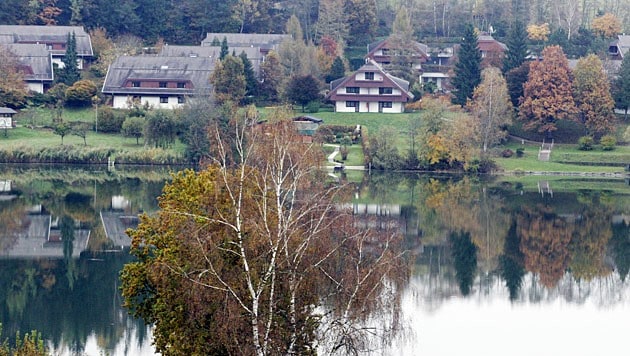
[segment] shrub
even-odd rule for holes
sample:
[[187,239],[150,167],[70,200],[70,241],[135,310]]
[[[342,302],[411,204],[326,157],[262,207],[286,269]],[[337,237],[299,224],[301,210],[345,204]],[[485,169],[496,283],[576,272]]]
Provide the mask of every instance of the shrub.
[[118,133],[122,130],[122,125],[125,119],[123,115],[115,111],[109,107],[103,107],[103,109],[100,109],[98,115],[98,130],[102,132],[111,133]]
[[512,157],[514,153],[511,149],[506,149],[501,152],[502,157],[507,158]]
[[587,136],[583,136],[579,138],[578,143],[578,149],[581,150],[588,151],[593,149],[594,141],[593,137]]
[[341,157],[343,161],[346,161],[348,156],[349,151],[347,146],[344,145],[340,147],[340,151]]
[[81,107],[90,106],[92,102],[92,98],[97,94],[98,90],[97,86],[93,81],[89,80],[80,80],[75,83],[70,87],[66,89],[65,94],[65,98],[67,105]]
[[516,156],[520,158],[521,157],[524,155],[524,148],[520,147],[521,148],[517,148],[516,152]]
[[312,101],[308,103],[305,108],[305,112],[310,113],[315,113],[319,112],[320,107],[320,103],[317,101]]
[[605,151],[609,151],[614,149],[617,143],[616,139],[614,136],[610,135],[604,135],[600,140],[600,144],[603,150]]

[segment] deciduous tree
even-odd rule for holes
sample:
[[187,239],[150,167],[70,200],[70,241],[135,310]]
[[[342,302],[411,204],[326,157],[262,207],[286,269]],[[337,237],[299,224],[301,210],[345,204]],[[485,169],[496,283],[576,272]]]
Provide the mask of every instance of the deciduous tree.
[[583,123],[587,129],[589,134],[596,137],[600,137],[612,131],[614,127],[614,101],[610,92],[610,85],[603,67],[602,61],[596,55],[592,54],[579,60],[573,73],[574,77],[573,84],[573,93],[578,111],[577,118],[579,122]]
[[483,152],[486,153],[487,149],[500,142],[507,134],[506,127],[511,124],[513,110],[508,93],[507,84],[501,73],[497,68],[490,67],[483,70],[482,75],[482,83],[474,90],[472,105],[472,112],[475,119],[481,145]]
[[305,75],[303,76],[295,76],[290,79],[287,88],[287,98],[290,102],[300,104],[302,107],[303,112],[305,105],[312,101],[320,100],[320,84],[318,80],[311,75]]
[[213,88],[215,99],[218,103],[223,103],[229,101],[236,103],[239,103],[245,96],[247,84],[242,61],[239,57],[235,57],[231,55],[227,55],[225,58],[217,63],[213,72],[210,78]]
[[282,66],[279,58],[276,52],[270,51],[267,56],[265,62],[262,63],[260,67],[260,78],[259,91],[260,95],[263,100],[275,101],[277,100],[283,73]]
[[147,144],[152,145],[157,148],[169,148],[175,141],[177,130],[177,126],[171,112],[163,110],[153,110],[147,115],[146,120],[144,135]]
[[455,76],[452,80],[452,84],[454,88],[454,96],[452,100],[454,104],[464,106],[469,99],[472,99],[474,88],[481,82],[481,53],[477,44],[477,36],[472,25],[467,25],[461,46],[457,53],[458,58],[454,70]]
[[65,101],[67,105],[74,106],[87,106],[91,105],[92,99],[97,93],[98,89],[96,85],[93,81],[89,80],[81,80],[76,82],[65,91]]
[[611,13],[606,13],[601,16],[599,16],[593,19],[591,26],[594,31],[601,36],[607,38],[611,38],[618,34],[622,32],[622,26],[621,22],[618,17]]
[[139,144],[139,138],[143,136],[146,119],[143,117],[135,116],[131,116],[126,118],[122,125],[122,132],[124,136],[136,138],[136,144]]
[[26,86],[23,80],[23,72],[20,70],[18,58],[15,56],[3,46],[0,45],[0,107],[20,108],[24,103],[27,92]]
[[[131,232],[133,243],[132,251],[139,260],[125,266],[122,274],[124,302],[136,315],[153,324],[156,350],[165,355],[192,354],[240,354],[253,355],[314,353],[316,345],[325,353],[342,350],[360,354],[365,329],[354,321],[370,319],[370,312],[378,306],[380,315],[391,315],[399,307],[400,298],[390,299],[399,284],[400,256],[395,252],[393,236],[388,233],[380,235],[358,230],[348,211],[336,209],[334,202],[341,201],[345,194],[341,186],[326,186],[318,164],[323,157],[315,146],[295,145],[297,134],[292,122],[274,117],[265,127],[254,127],[238,118],[233,119],[235,134],[232,143],[215,136],[214,164],[197,173],[190,170],[176,174],[160,198],[160,211],[152,216],[143,216],[137,229]],[[382,330],[393,325],[389,319],[370,329],[370,337],[378,337]],[[226,159],[227,145],[235,147],[233,159]]]
[[572,93],[572,80],[567,58],[559,46],[549,46],[542,51],[543,60],[531,62],[528,79],[524,86],[524,95],[519,114],[521,119],[525,121],[524,128],[530,130],[537,129],[538,132],[550,134],[557,129],[556,120],[570,119],[577,112]]

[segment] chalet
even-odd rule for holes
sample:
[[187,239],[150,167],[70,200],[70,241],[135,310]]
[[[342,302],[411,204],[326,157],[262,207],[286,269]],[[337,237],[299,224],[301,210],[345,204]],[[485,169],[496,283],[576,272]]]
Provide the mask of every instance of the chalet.
[[214,59],[207,57],[175,57],[153,56],[120,56],[109,67],[102,90],[103,94],[111,96],[113,108],[127,108],[131,102],[151,105],[155,108],[171,109],[183,106],[188,97],[203,93],[208,93],[212,90],[209,79],[214,67]]
[[618,39],[609,44],[608,54],[612,60],[622,60],[627,55],[630,48],[630,35],[618,35]]
[[[215,61],[220,57],[221,47],[213,46],[194,46],[172,45],[164,45],[158,54],[159,56],[168,57],[202,57],[209,58]],[[229,53],[232,54],[241,55],[241,53],[245,53],[252,65],[254,72],[258,75],[260,71],[260,65],[263,60],[263,56],[258,48],[250,47],[245,47],[229,46]]]
[[[367,60],[372,60],[381,66],[385,67],[393,63],[396,57],[400,55],[400,51],[392,47],[393,38],[389,38],[369,44],[367,48],[368,52],[364,58]],[[428,46],[414,41],[405,46],[405,49],[410,51],[411,55],[411,61],[410,65],[413,65],[414,69],[419,70],[421,69],[421,64],[426,62],[429,58]]]
[[491,66],[501,68],[503,59],[506,51],[508,50],[507,45],[494,39],[491,35],[479,35],[477,43],[482,56],[482,67],[485,68]]
[[52,56],[53,63],[62,68],[63,64],[62,59],[65,54],[67,43],[68,35],[74,33],[76,40],[76,47],[79,69],[83,69],[86,64],[93,58],[93,51],[91,41],[89,36],[81,26],[37,26],[15,25],[0,25],[0,44],[43,44]]
[[13,120],[13,116],[17,113],[16,111],[10,108],[2,107],[0,107],[0,129],[5,129],[12,128],[16,125],[15,124]]
[[42,44],[6,44],[0,46],[5,48],[17,58],[18,62],[18,70],[22,72],[24,80],[29,90],[39,93],[43,93],[53,84],[54,76],[52,54],[46,49],[46,45]]
[[404,104],[409,100],[414,98],[413,94],[409,92],[409,82],[390,75],[384,71],[380,65],[371,60],[351,75],[334,81],[330,83],[330,91],[326,97],[335,103],[335,112],[368,112],[401,113],[404,111]]

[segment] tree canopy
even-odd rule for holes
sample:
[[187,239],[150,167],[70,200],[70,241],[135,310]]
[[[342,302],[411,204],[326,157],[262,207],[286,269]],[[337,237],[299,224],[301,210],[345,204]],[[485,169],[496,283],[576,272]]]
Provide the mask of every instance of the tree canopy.
[[573,92],[577,108],[579,112],[577,116],[579,122],[583,123],[587,129],[590,135],[600,137],[605,134],[612,132],[614,119],[614,102],[610,90],[610,84],[603,67],[602,61],[596,55],[592,54],[579,60],[573,72],[574,77],[573,84]]
[[481,82],[481,53],[477,44],[477,36],[472,25],[467,25],[462,44],[457,53],[458,58],[454,70],[455,75],[451,82],[454,88],[454,96],[452,100],[454,104],[464,106],[469,99],[472,99],[474,88]]

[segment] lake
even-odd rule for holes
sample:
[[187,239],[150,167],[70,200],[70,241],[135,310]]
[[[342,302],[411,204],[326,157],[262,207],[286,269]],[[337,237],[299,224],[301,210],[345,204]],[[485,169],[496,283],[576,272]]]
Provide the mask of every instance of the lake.
[[[630,291],[627,280],[630,267],[630,187],[625,180],[568,179],[533,176],[478,178],[447,175],[373,174],[358,184],[351,208],[373,228],[399,229],[411,267],[408,282],[402,293],[402,332],[383,349],[375,350],[375,354],[406,355],[443,355],[482,354],[486,355],[617,354],[625,345],[625,323],[630,317]],[[171,169],[117,167],[113,172],[103,168],[68,167],[61,169],[48,166],[29,167],[0,165],[0,318],[4,338],[35,329],[41,332],[54,355],[153,355],[150,328],[129,316],[121,306],[118,272],[130,260],[125,229],[135,225],[137,213],[157,211],[157,197]]]

